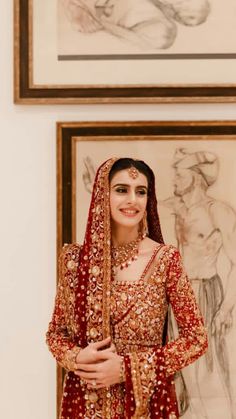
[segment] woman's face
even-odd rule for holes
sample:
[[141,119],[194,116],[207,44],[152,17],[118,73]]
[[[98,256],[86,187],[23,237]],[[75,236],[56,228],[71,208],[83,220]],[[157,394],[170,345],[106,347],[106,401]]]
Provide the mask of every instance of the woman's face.
[[144,215],[146,209],[147,201],[148,182],[146,176],[137,171],[137,178],[130,177],[129,168],[118,172],[114,175],[110,183],[110,201],[111,219],[116,226],[120,226],[130,228],[137,226],[137,228]]

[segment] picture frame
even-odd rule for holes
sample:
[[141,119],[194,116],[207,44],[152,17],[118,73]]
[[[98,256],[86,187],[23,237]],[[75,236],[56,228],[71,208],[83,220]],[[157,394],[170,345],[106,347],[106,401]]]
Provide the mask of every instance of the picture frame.
[[[165,207],[163,211],[162,203],[171,195],[174,185],[171,173],[174,167],[173,161],[178,153],[188,152],[193,153],[198,152],[217,156],[219,162],[214,182],[210,187],[210,195],[236,209],[236,198],[234,193],[236,184],[236,170],[234,162],[234,158],[236,151],[236,121],[120,121],[103,122],[57,122],[57,250],[58,256],[63,243],[77,242],[82,243],[84,234],[93,178],[97,167],[109,157],[131,157],[145,160],[153,169],[156,177],[158,206],[162,228],[166,242],[175,244],[174,228]],[[57,411],[59,416],[60,403],[62,394],[64,371],[58,365],[57,374]],[[235,345],[235,336],[231,334],[228,339],[231,345]],[[234,363],[231,358],[232,375],[236,371]],[[225,261],[221,262],[222,268],[222,277],[224,277]],[[234,378],[233,384],[234,392],[236,391]]]
[[[134,45],[126,40],[121,42],[119,36],[108,34],[108,29],[85,35],[70,28],[64,15],[62,24],[58,7],[59,2],[71,0],[53,0],[49,3],[45,0],[14,0],[14,65],[15,69],[14,84],[14,100],[16,104],[57,104],[124,103],[236,102],[236,53],[233,42],[235,38],[235,25],[230,21],[235,14],[235,2],[231,0],[227,8],[218,0],[211,4],[212,0],[202,0],[211,6],[205,17],[205,21],[191,28],[189,24],[181,24],[170,17],[167,22],[177,36],[170,48],[162,48],[138,49],[139,45],[135,39]],[[125,31],[125,36],[134,35],[133,30]],[[81,42],[77,42],[77,36],[84,36]],[[78,52],[78,45],[85,46]],[[88,41],[89,36],[93,37],[94,41]],[[156,12],[162,13],[156,5]],[[125,30],[118,25],[118,31]],[[89,52],[84,55],[84,49]],[[75,50],[71,49],[71,44]]]

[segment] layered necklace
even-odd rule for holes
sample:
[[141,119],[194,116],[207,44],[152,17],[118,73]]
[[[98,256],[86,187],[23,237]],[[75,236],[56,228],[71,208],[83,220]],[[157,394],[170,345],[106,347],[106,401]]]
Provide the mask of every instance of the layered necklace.
[[139,251],[139,244],[145,237],[144,233],[143,235],[139,234],[137,238],[134,240],[130,242],[123,245],[120,245],[116,247],[112,246],[111,249],[111,257],[113,271],[114,273],[115,268],[119,268],[122,270],[130,265],[133,261],[137,260]]

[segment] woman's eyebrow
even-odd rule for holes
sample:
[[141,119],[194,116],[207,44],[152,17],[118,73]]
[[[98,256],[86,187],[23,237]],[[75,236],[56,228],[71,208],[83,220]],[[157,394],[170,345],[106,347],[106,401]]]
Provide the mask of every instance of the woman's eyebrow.
[[[112,188],[114,188],[119,186],[124,187],[130,187],[130,185],[128,184],[123,183],[119,183],[112,186]],[[148,189],[146,185],[137,185],[136,188],[143,188]]]

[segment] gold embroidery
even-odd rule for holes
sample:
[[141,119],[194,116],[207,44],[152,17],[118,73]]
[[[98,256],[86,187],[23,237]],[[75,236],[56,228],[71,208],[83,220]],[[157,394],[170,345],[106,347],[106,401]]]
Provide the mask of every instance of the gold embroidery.
[[100,270],[98,266],[94,266],[91,271],[92,275],[94,275],[96,277],[100,274]]
[[[111,235],[110,218],[109,191],[109,173],[112,166],[116,159],[114,158],[105,163],[98,174],[97,183],[92,211],[93,213],[91,228],[93,246],[91,246],[89,257],[90,265],[93,264],[88,278],[86,315],[87,321],[87,332],[88,340],[92,342],[103,339],[111,334],[110,329],[110,293],[111,271],[111,247],[110,239]],[[100,395],[99,400],[96,404],[96,414],[107,419],[110,419],[111,403],[110,390],[104,390],[99,392]],[[94,405],[88,400],[86,404],[86,417],[93,417]]]
[[132,377],[134,394],[135,398],[135,403],[136,407],[134,415],[133,414],[132,419],[139,419],[145,412],[145,407],[143,406],[143,402],[142,387],[140,374],[139,367],[139,362],[136,353],[132,353],[130,354],[131,366],[131,373]]

